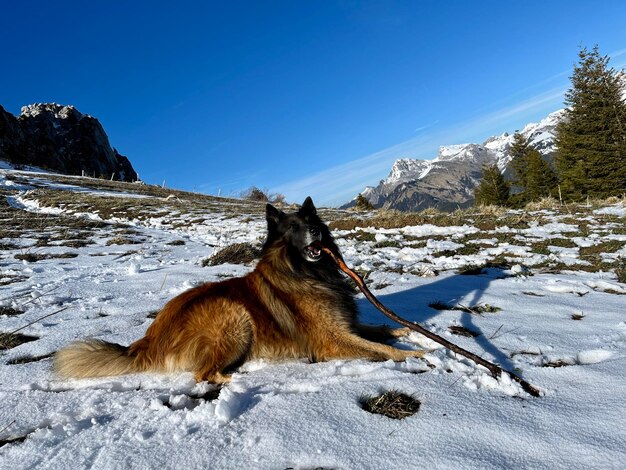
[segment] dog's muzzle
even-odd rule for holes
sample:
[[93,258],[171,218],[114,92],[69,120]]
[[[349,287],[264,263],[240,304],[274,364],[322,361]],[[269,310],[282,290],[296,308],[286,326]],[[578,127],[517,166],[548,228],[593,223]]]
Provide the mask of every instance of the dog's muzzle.
[[319,242],[315,242],[310,245],[306,246],[304,250],[306,258],[310,261],[315,261],[319,260],[322,254],[321,246]]

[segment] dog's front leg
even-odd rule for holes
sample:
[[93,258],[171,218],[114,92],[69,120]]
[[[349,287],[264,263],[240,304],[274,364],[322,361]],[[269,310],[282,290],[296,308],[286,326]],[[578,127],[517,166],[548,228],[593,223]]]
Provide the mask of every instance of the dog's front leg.
[[409,335],[408,334],[412,331],[410,329],[405,327],[401,328],[393,328],[383,325],[373,325],[355,324],[355,330],[359,336],[370,341],[379,342],[383,342]]
[[390,359],[394,361],[403,361],[409,357],[420,357],[429,351],[417,350],[401,350],[381,343],[373,342],[351,334],[345,334],[327,341],[318,348],[314,355],[317,360],[344,359],[353,359],[362,358],[377,361],[384,361]]

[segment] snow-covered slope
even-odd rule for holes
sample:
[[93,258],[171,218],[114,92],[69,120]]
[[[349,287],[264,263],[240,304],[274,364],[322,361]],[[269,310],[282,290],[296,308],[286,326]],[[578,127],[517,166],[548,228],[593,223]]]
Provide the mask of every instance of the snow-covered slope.
[[[201,282],[216,281],[248,272],[253,266],[226,264],[203,268],[201,261],[219,248],[238,242],[256,242],[265,232],[263,205],[98,180],[0,170],[0,331],[12,339],[0,341],[0,469],[122,469],[185,468],[245,469],[536,468],[555,469],[623,468],[626,461],[626,345],[625,286],[615,275],[620,258],[626,257],[625,208],[621,203],[595,209],[569,206],[567,214],[546,210],[528,214],[516,210],[493,219],[494,229],[475,226],[472,217],[447,225],[435,219],[428,223],[383,229],[366,220],[340,225],[333,232],[347,263],[367,275],[367,282],[385,305],[465,348],[517,372],[544,392],[541,398],[531,398],[506,377],[496,380],[485,370],[414,333],[402,339],[396,346],[433,348],[423,359],[398,363],[349,360],[310,363],[306,361],[248,362],[235,371],[232,382],[220,389],[205,383],[196,384],[191,373],[134,375],[86,380],[61,380],[52,373],[50,354],[69,342],[90,336],[127,345],[144,334],[155,313],[172,297]],[[394,389],[413,396],[422,403],[417,414],[398,421],[363,410],[359,399]],[[364,323],[388,323],[363,297],[357,299]],[[475,268],[498,259],[499,268]],[[12,344],[14,335],[26,342]]]
[[[437,157],[432,160],[408,159],[399,159],[394,163],[388,176],[375,187],[369,186],[361,193],[376,207],[405,210],[415,210],[431,206],[446,209],[467,206],[473,201],[473,188],[480,178],[482,165],[495,163],[504,173],[511,160],[510,150],[513,140],[513,134],[504,133],[490,138],[481,144],[472,143],[446,146],[440,147]],[[546,159],[550,159],[555,151],[555,130],[559,120],[563,117],[564,109],[550,114],[539,122],[526,125],[520,132],[525,137],[542,153]]]

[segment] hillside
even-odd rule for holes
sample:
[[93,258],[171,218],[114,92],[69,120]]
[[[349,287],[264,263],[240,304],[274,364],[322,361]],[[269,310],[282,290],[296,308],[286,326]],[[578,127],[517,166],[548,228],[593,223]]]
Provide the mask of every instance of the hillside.
[[[253,269],[254,263],[208,265],[203,261],[234,243],[260,244],[265,234],[264,204],[106,180],[0,169],[0,402],[0,459],[3,468],[73,469],[78,468],[475,468],[621,468],[626,458],[624,395],[626,388],[626,263],[626,206],[622,199],[577,206],[539,206],[526,210],[427,212],[404,214],[385,212],[359,214],[322,209],[348,265],[357,269],[380,300],[401,315],[502,366],[515,370],[544,393],[533,399],[507,378],[496,380],[485,370],[414,333],[398,341],[397,347],[433,349],[421,359],[402,362],[335,361],[249,362],[236,370],[232,382],[222,388],[194,381],[192,374],[144,374],[85,380],[59,380],[51,371],[51,354],[69,342],[90,336],[127,345],[144,334],[159,309],[174,296],[195,285],[241,275]],[[363,410],[361,399],[395,389],[421,402],[418,412],[399,421]],[[364,323],[389,323],[364,298],[357,299]]]

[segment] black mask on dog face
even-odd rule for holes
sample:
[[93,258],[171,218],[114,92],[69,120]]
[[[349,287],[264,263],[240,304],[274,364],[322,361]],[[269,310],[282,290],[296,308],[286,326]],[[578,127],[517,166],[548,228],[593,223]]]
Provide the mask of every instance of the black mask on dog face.
[[268,225],[268,243],[272,240],[283,239],[308,262],[318,262],[322,254],[319,245],[322,240],[325,233],[329,233],[328,229],[317,215],[317,211],[311,198],[307,197],[300,209],[296,212],[287,214],[277,209],[269,203],[266,207],[266,217]]

